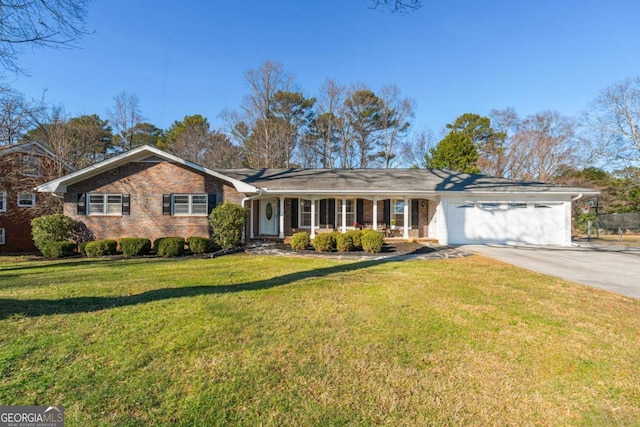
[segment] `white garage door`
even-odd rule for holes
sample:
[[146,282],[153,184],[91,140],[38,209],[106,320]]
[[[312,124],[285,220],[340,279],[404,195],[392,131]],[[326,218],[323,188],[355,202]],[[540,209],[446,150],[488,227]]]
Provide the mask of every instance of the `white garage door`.
[[560,245],[565,244],[566,227],[565,206],[561,203],[461,203],[449,202],[447,211],[447,227],[450,244],[555,244]]

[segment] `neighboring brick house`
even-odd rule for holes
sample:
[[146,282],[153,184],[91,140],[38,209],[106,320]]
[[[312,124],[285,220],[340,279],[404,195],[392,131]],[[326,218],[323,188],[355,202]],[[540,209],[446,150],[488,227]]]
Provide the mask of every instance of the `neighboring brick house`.
[[47,213],[61,212],[63,205],[49,194],[37,194],[35,189],[37,185],[58,177],[69,171],[68,167],[61,163],[54,154],[37,142],[29,142],[0,147],[0,253],[32,252],[36,250],[31,235],[31,221],[34,217]]
[[336,230],[343,232],[358,227],[382,230],[389,236],[404,238],[432,238],[443,244],[462,243],[571,244],[571,199],[598,194],[593,190],[426,169],[208,169],[153,147],[143,146],[39,186],[38,191],[55,193],[64,198],[64,213],[86,225],[96,238],[146,237],[152,239],[165,236],[205,236],[209,234],[208,214],[217,204],[227,201],[249,207],[250,215],[245,231],[246,238],[282,238],[301,230],[309,231],[312,238],[318,233]]

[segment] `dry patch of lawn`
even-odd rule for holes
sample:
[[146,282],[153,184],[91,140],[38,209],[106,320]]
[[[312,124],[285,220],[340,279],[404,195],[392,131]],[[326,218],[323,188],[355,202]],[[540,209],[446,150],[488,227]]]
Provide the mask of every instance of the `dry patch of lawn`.
[[69,426],[103,425],[512,425],[640,425],[640,303],[636,300],[569,283],[477,256],[446,261],[362,262],[235,255],[213,260],[183,259],[33,261],[0,258],[0,403],[9,405],[64,404]]

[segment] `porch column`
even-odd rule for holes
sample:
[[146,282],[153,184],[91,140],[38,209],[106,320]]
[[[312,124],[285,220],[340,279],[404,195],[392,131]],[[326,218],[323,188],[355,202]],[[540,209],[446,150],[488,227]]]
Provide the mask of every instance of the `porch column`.
[[250,239],[253,240],[254,238],[254,202],[253,200],[249,200],[250,204],[250,214],[249,231]]
[[377,202],[378,201],[377,196],[374,196],[373,199],[373,230],[377,230],[378,221],[378,217]]
[[404,199],[404,209],[403,213],[404,223],[403,238],[408,240],[409,236],[409,200],[407,196],[405,196]]
[[346,233],[346,197],[343,197],[341,202],[342,204],[341,220],[342,222],[341,231],[342,233]]
[[279,198],[279,238],[284,238],[284,196],[283,196]]
[[315,230],[316,226],[315,222],[316,202],[316,201],[315,197],[311,197],[311,217],[310,226],[311,224],[310,238],[313,239],[315,238]]

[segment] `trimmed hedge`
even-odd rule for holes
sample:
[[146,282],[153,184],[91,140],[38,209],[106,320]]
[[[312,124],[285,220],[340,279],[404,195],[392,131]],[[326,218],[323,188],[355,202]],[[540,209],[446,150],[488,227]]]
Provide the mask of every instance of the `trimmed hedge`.
[[225,249],[242,244],[242,235],[248,216],[249,210],[245,207],[227,202],[213,209],[209,217],[209,222],[212,229],[214,242]]
[[35,218],[31,222],[31,233],[35,246],[41,251],[43,251],[46,245],[53,242],[59,242],[66,241],[71,238],[75,223],[74,220],[67,216],[60,214],[53,214],[51,215],[45,215]]
[[347,233],[335,235],[336,249],[341,252],[352,251],[354,247],[353,240],[352,236]]
[[167,237],[159,237],[153,241],[153,245],[152,246],[153,250],[157,255],[158,248],[161,241]]
[[334,250],[336,246],[336,242],[335,238],[332,233],[322,233],[316,235],[313,241],[313,246],[317,252],[330,252]]
[[368,229],[362,231],[362,235],[361,240],[363,250],[370,253],[379,253],[382,251],[382,247],[384,243],[384,237],[383,233],[373,230]]
[[350,236],[352,240],[353,246],[353,250],[357,251],[361,251],[362,249],[362,245],[361,241],[362,235],[362,231],[360,230],[350,230],[346,232],[346,235]]
[[64,257],[68,257],[74,255],[76,247],[75,243],[67,241],[56,241],[46,244],[42,249],[42,253],[46,258],[55,259]]
[[95,257],[109,255],[115,255],[117,247],[117,241],[110,239],[104,239],[100,240],[92,241],[86,244],[84,248],[85,252],[88,257]]
[[291,241],[291,247],[294,251],[299,252],[307,249],[310,245],[310,235],[306,232],[298,232],[293,235]]
[[187,239],[188,247],[192,254],[202,254],[211,251],[213,245],[211,240],[206,237],[192,236]]
[[124,238],[120,239],[120,243],[121,249],[124,255],[129,256],[140,256],[149,254],[151,247],[151,243],[150,239],[144,238],[135,238]]
[[78,252],[83,256],[87,256],[86,251],[86,245],[90,243],[92,241],[85,241],[78,244]]
[[171,257],[180,256],[184,254],[185,241],[182,237],[165,237],[160,240],[157,247],[156,252],[157,255],[163,257]]

